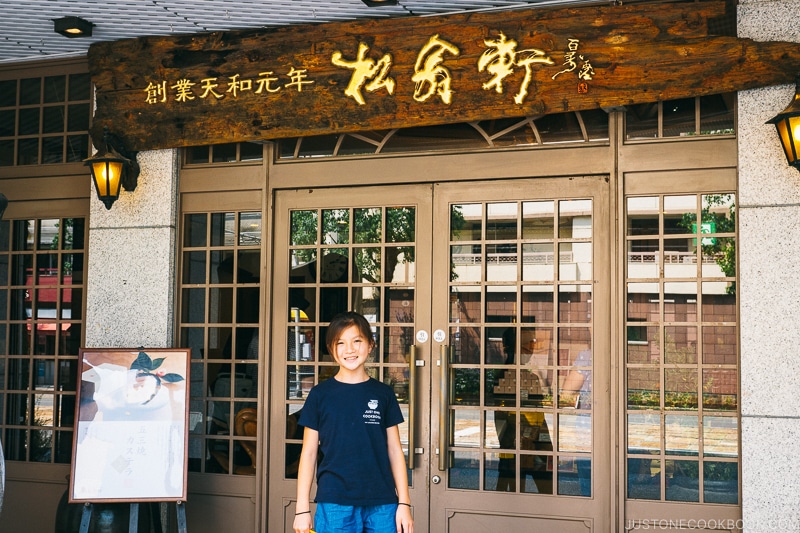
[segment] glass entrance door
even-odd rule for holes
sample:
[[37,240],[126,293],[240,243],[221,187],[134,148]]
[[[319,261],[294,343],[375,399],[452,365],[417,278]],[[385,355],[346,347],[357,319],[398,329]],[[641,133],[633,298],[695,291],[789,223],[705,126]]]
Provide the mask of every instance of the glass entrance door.
[[427,485],[430,432],[429,403],[430,377],[430,343],[419,342],[419,331],[430,327],[432,198],[430,186],[388,186],[338,190],[325,189],[285,191],[276,194],[271,368],[271,409],[269,479],[269,531],[291,531],[295,510],[296,478],[303,433],[297,422],[309,389],[316,384],[332,377],[338,368],[325,346],[326,326],[337,313],[352,309],[366,316],[372,326],[377,345],[367,364],[368,374],[394,388],[406,421],[400,427],[401,439],[408,458],[412,502],[424,525],[428,498]]
[[434,327],[444,329],[447,340],[434,350],[439,366],[433,383],[432,406],[437,412],[433,446],[439,450],[432,469],[430,511],[431,531],[470,532],[516,531],[559,532],[607,531],[610,512],[609,366],[607,185],[603,178],[579,178],[568,180],[530,180],[437,186],[435,193],[435,214],[448,222],[448,232],[434,233]]
[[273,327],[270,459],[270,531],[290,530],[294,512],[296,461],[302,434],[295,421],[310,387],[334,374],[337,368],[324,346],[325,325],[336,312],[353,308],[369,318],[378,344],[368,367],[371,375],[393,387],[407,418],[400,431],[407,454],[417,532],[572,531],[605,531],[610,527],[610,482],[608,270],[607,183],[602,177],[564,180],[523,180],[349,189],[278,192],[276,199],[276,239],[272,319]]

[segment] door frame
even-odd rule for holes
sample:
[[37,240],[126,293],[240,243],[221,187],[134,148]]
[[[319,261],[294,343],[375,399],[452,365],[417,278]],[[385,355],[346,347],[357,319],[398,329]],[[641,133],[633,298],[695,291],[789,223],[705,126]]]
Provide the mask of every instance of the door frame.
[[[417,211],[417,226],[431,227],[431,186],[419,185],[390,185],[332,189],[300,189],[275,192],[273,229],[274,242],[272,301],[273,328],[270,342],[272,354],[286,353],[287,335],[284,307],[289,302],[288,265],[288,242],[277,243],[279,237],[289,236],[288,214],[294,209],[329,208],[333,209],[384,206],[390,202],[375,199],[390,198],[393,206],[414,206]],[[296,487],[296,480],[285,478],[284,451],[287,401],[284,397],[286,386],[286,356],[275,355],[269,363],[272,395],[268,398],[270,415],[269,448],[273,451],[268,458],[268,484],[273,495],[267,500],[270,531],[284,531],[293,518]],[[419,443],[428,442],[430,423],[418,408],[413,416],[406,416],[407,422],[413,422],[417,445],[412,444],[412,448],[423,448],[422,453],[410,449],[416,468],[412,474],[416,480],[410,488],[411,503],[419,510],[419,503],[428,501],[426,463],[417,456],[429,453],[427,445]],[[415,293],[414,324],[417,331],[430,323],[430,306],[418,305],[418,301],[429,301],[431,292],[430,268],[417,269],[413,285]],[[417,342],[413,364],[417,378],[415,385],[417,401],[430,389],[430,373],[419,370],[430,368],[430,357],[425,344]],[[422,261],[429,264],[431,259],[431,239],[428,235],[421,239],[417,236],[415,243],[415,263]],[[319,315],[310,323],[321,322]],[[383,320],[386,330],[391,321]]]
[[[607,177],[571,177],[568,195],[564,195],[563,179],[499,180],[474,182],[465,188],[463,182],[429,185],[390,185],[335,189],[299,189],[275,192],[273,231],[273,258],[272,317],[284,316],[280,308],[288,302],[288,256],[289,214],[292,209],[362,207],[386,204],[379,198],[391,198],[395,205],[418,205],[417,245],[429,250],[418,254],[418,263],[424,266],[417,269],[415,327],[417,331],[447,330],[448,284],[432,288],[432,278],[448,280],[449,246],[437,246],[431,255],[437,225],[449,220],[450,201],[484,199],[489,188],[497,200],[514,200],[548,198],[593,198],[593,301],[609,302],[608,248],[601,244],[611,242],[607,220],[609,188]],[[417,340],[418,394],[429,409],[417,409],[413,418],[420,450],[416,455],[411,496],[418,522],[417,529],[424,533],[432,519],[436,506],[430,482],[437,459],[435,454],[439,424],[434,415],[438,388],[435,382],[442,376],[437,366],[440,343],[428,335],[430,342]],[[286,375],[286,358],[276,356],[270,364],[274,398],[270,398],[271,439],[270,472],[269,486],[272,493],[279,493],[280,498],[270,497],[270,529],[284,529],[293,515],[295,480],[285,479],[283,458],[285,409],[284,386]],[[593,432],[595,445],[609,442],[612,434],[609,425],[611,418],[608,386],[594,393]],[[611,506],[611,487],[602,487],[596,482],[592,498],[580,498],[581,503],[593,502],[593,517],[577,517],[578,522],[590,522],[601,531],[607,529]],[[594,316],[603,317],[593,322],[593,345],[598,353],[609,353],[607,336],[609,313],[596,310]],[[287,341],[285,328],[276,324],[271,335],[272,354],[284,352]],[[475,506],[488,495],[508,503],[508,494],[488,494],[484,491],[473,495],[462,492],[461,507],[471,507],[470,500],[476,496]],[[610,479],[611,464],[596,458],[594,479]],[[597,370],[609,363],[598,358],[595,367],[595,383],[608,382],[610,370]],[[551,503],[563,502],[565,511],[574,505],[569,498],[550,496]],[[602,444],[593,457],[614,457]],[[517,494],[527,502],[541,495]],[[444,318],[444,324],[434,323],[430,314]],[[437,205],[438,224],[432,217],[433,203]],[[430,235],[421,236],[420,228],[430,228]],[[430,293],[433,288],[440,297],[429,297]],[[428,307],[424,301],[435,302]]]
[[[612,472],[617,470],[614,448],[610,443],[615,435],[612,425],[614,414],[611,410],[612,368],[614,357],[611,345],[612,272],[610,265],[612,234],[609,219],[609,204],[610,190],[608,176],[597,175],[565,178],[534,178],[470,183],[465,187],[463,183],[437,183],[434,198],[435,220],[449,220],[450,203],[485,201],[592,198],[592,253],[593,259],[592,282],[592,343],[594,354],[594,381],[592,419],[593,446],[592,493],[591,498],[562,496],[550,495],[514,494],[482,490],[468,496],[455,508],[448,503],[446,480],[431,489],[431,531],[449,531],[447,521],[453,519],[458,512],[468,516],[479,505],[486,508],[486,500],[496,500],[490,506],[498,513],[510,513],[535,499],[544,505],[543,509],[526,515],[516,512],[519,527],[531,527],[525,520],[536,520],[535,526],[543,526],[555,519],[564,528],[572,519],[559,515],[559,508],[565,514],[579,508],[593,510],[582,517],[574,516],[574,522],[591,524],[592,531],[610,531],[615,502]],[[435,234],[444,241],[434,241],[434,305],[432,330],[449,331],[448,315],[449,287],[447,283],[436,284],[436,280],[449,279],[449,258],[448,231],[440,231]],[[433,371],[431,401],[432,407],[441,395],[441,365],[437,365]],[[434,417],[432,432],[432,446],[437,446],[441,429],[439,420]],[[473,189],[486,184],[477,195]],[[604,486],[600,480],[608,480]]]

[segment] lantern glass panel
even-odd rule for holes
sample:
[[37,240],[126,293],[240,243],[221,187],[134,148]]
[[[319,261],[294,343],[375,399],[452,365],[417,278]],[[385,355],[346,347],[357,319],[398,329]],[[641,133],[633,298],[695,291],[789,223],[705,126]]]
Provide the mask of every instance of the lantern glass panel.
[[119,161],[100,161],[92,164],[93,176],[100,196],[111,196],[115,197],[119,195],[120,179],[123,168],[123,163]]

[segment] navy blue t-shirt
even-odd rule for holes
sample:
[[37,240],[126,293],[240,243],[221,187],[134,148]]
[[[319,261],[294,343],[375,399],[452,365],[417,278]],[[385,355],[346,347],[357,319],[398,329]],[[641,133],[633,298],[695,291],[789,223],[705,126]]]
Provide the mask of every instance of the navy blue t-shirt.
[[387,428],[403,423],[403,416],[393,390],[388,386],[372,378],[367,381],[356,384],[342,383],[331,377],[311,389],[301,413],[299,424],[319,432],[320,447],[319,454],[320,459],[317,469],[317,489],[315,501],[342,505],[365,506],[390,504],[398,502],[388,454],[387,439]]

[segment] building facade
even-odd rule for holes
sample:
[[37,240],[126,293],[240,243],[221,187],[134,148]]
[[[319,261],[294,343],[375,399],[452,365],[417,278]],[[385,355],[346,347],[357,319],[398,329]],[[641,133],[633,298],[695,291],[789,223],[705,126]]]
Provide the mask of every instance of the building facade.
[[[483,532],[503,528],[563,532],[645,530],[795,531],[800,518],[793,506],[792,443],[799,428],[791,399],[795,386],[791,349],[796,332],[785,319],[795,307],[793,241],[800,176],[786,164],[770,119],[790,102],[793,86],[780,86],[616,108],[379,131],[303,136],[264,143],[232,143],[139,152],[139,183],[108,210],[95,198],[83,160],[90,155],[91,87],[85,58],[0,65],[0,185],[11,202],[0,224],[3,353],[0,427],[8,482],[0,525],[51,531],[71,468],[79,348],[191,348],[187,517],[190,530],[291,531],[297,460],[301,439],[296,423],[307,389],[336,371],[324,345],[325,325],[340,309],[353,308],[371,319],[378,344],[369,373],[394,388],[407,418],[400,431],[407,452],[417,531]],[[800,1],[740,2],[734,23],[739,37],[800,42],[792,17]]]

